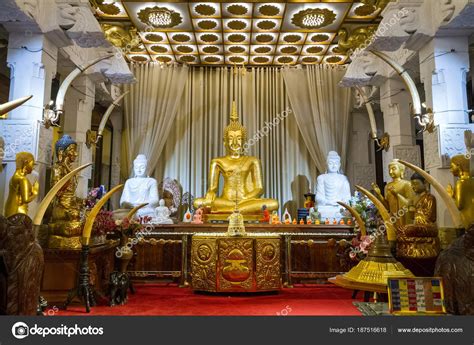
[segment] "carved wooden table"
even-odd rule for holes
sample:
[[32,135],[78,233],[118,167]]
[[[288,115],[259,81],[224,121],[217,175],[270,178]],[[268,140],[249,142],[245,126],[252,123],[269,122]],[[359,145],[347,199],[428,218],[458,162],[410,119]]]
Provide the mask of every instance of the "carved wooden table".
[[280,257],[280,237],[262,234],[250,234],[242,237],[228,236],[224,233],[207,234],[201,233],[192,236],[191,255],[192,281],[192,288],[197,291],[220,292],[244,292],[277,291],[281,288]]
[[[56,303],[64,303],[68,293],[76,284],[79,272],[79,260],[81,253],[81,249],[75,250],[44,249],[45,265],[41,289],[41,293],[52,306]],[[119,241],[109,241],[105,244],[99,246],[91,247],[89,254],[90,282],[98,293],[102,295],[107,295],[108,284],[110,273],[114,270],[115,252]]]

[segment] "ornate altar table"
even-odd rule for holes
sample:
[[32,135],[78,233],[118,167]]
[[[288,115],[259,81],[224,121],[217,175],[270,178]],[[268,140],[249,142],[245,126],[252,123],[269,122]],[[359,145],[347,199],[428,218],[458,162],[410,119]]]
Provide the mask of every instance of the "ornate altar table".
[[191,255],[192,279],[192,290],[215,292],[243,292],[276,291],[281,288],[280,259],[280,237],[261,233],[250,234],[242,237],[228,236],[224,233],[215,233],[211,234],[199,233],[192,236]]
[[[326,282],[327,278],[345,272],[336,254],[337,250],[336,241],[344,240],[351,241],[355,235],[352,226],[342,225],[318,225],[282,224],[278,225],[264,224],[246,224],[246,231],[248,236],[254,233],[266,233],[280,236],[280,261],[285,285],[291,285],[292,280],[315,281],[319,283]],[[143,233],[137,244],[133,249],[136,253],[129,266],[128,272],[134,281],[156,281],[156,279],[169,278],[180,281],[182,286],[187,286],[191,247],[191,237],[197,233],[206,233],[210,235],[214,233],[227,233],[227,224],[199,224],[179,223],[181,224],[156,225]]]

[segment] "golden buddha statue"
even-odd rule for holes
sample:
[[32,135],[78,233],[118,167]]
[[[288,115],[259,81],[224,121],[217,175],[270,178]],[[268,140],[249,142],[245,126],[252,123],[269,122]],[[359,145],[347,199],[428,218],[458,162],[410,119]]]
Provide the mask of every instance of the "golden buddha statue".
[[32,186],[26,175],[31,173],[35,164],[34,157],[30,152],[20,152],[16,154],[16,170],[10,180],[8,197],[5,206],[5,212],[4,210],[5,217],[8,217],[18,213],[28,215],[28,204],[35,199],[38,194],[39,188],[39,184],[37,180]]
[[463,223],[467,227],[474,222],[474,179],[470,175],[470,160],[464,155],[456,155],[451,158],[451,162],[450,169],[453,175],[458,178],[454,188],[450,185],[448,185],[447,190],[448,194],[455,200],[456,205],[460,212]]
[[413,204],[414,193],[410,182],[404,179],[405,166],[398,162],[398,160],[394,160],[389,163],[389,173],[392,179],[385,187],[384,195],[382,195],[379,187],[374,183],[372,183],[372,187],[377,197],[390,212],[390,214],[396,218],[396,225],[401,226],[412,222],[412,214],[409,210],[409,206]]
[[[251,156],[246,156],[243,149],[247,134],[246,129],[239,121],[235,103],[233,102],[230,123],[224,130],[224,143],[226,150],[226,156],[212,159],[209,174],[209,187],[205,197],[194,200],[194,208],[204,207],[207,220],[226,220],[233,211],[236,205],[246,220],[257,220],[261,218],[261,209],[264,204],[270,212],[278,209],[278,201],[273,199],[267,199],[261,198],[264,192],[263,181],[260,161],[257,157]],[[219,189],[219,180],[221,173],[224,180],[222,195],[217,196]]]
[[415,172],[411,178],[411,184],[415,195],[414,199],[415,203],[409,209],[414,211],[415,224],[408,224],[404,226],[400,226],[396,228],[397,238],[397,258],[417,276],[432,276],[434,271],[435,262],[440,250],[438,235],[438,230],[436,224],[436,199],[428,190],[428,186],[424,177]]
[[[81,242],[80,240],[82,232],[83,222],[81,218],[81,212],[84,207],[83,200],[75,196],[75,192],[78,184],[77,176],[74,176],[71,180],[67,182],[61,190],[57,194],[53,202],[52,215],[51,221],[49,225],[50,233],[48,244],[48,248],[73,249],[81,248]],[[55,149],[57,161],[53,166],[53,184],[56,184],[60,179],[73,170],[71,166],[75,161],[78,155],[77,148],[77,143],[68,135],[64,135],[55,143]]]

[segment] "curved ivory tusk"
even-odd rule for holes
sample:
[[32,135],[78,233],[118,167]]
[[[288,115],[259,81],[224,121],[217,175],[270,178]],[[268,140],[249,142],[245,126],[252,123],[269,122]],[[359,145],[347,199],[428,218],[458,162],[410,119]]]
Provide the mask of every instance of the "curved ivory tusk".
[[338,201],[337,203],[347,209],[355,219],[357,222],[358,223],[361,234],[361,236],[366,236],[367,234],[365,223],[362,218],[361,216],[354,208],[343,202]]
[[98,214],[100,210],[110,198],[113,194],[124,187],[124,184],[120,184],[113,188],[100,199],[92,209],[89,214],[85,222],[82,234],[82,245],[89,245],[92,229],[95,219]]
[[130,92],[128,91],[127,91],[115,99],[112,103],[107,109],[103,116],[99,125],[97,139],[98,141],[101,136],[106,125],[107,121],[111,114],[113,110],[116,106],[119,106],[119,102]]
[[74,176],[82,170],[92,165],[92,163],[88,163],[77,168],[73,170],[67,174],[53,186],[43,199],[39,205],[36,214],[33,219],[33,224],[37,226],[41,225],[44,215],[49,205],[55,196],[62,187]]
[[463,224],[462,216],[453,199],[449,195],[443,186],[435,179],[429,174],[425,171],[417,166],[402,160],[397,160],[402,164],[413,170],[418,173],[425,178],[426,181],[428,181],[438,193],[446,205],[446,206],[456,228],[462,228],[463,226],[467,228],[470,224]]
[[33,97],[33,95],[28,96],[22,97],[17,99],[0,105],[0,116],[5,114],[14,109],[18,107]]
[[391,217],[389,212],[378,198],[370,192],[364,188],[360,186],[356,185],[355,188],[368,197],[374,204],[378,210],[385,224],[387,235],[387,239],[390,241],[396,241],[396,230],[394,225],[390,219]]
[[64,99],[67,91],[70,85],[74,80],[78,76],[87,69],[92,66],[103,60],[107,59],[115,55],[114,54],[110,54],[105,56],[97,58],[84,64],[77,67],[65,78],[60,87],[58,91],[55,103],[55,111],[61,113],[63,112],[64,103]]
[[131,210],[124,218],[124,219],[126,218],[130,220],[133,218],[137,211],[147,205],[148,205],[148,203],[145,203],[138,205]]
[[406,69],[405,69],[397,62],[387,55],[381,52],[373,50],[369,50],[369,51],[383,60],[391,66],[400,76],[403,80],[409,91],[412,99],[414,116],[418,115],[422,115],[421,104],[420,97],[415,83],[411,77],[408,73]]
[[355,86],[364,102],[365,103],[369,118],[371,129],[371,137],[373,140],[377,140],[377,130],[375,117],[373,109],[371,104],[367,96],[363,90],[360,86]]

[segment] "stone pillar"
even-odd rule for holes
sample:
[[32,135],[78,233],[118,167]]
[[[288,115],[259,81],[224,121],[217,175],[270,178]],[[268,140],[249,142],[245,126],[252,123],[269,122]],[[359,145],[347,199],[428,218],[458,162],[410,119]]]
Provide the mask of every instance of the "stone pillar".
[[[86,136],[87,132],[91,127],[92,111],[95,104],[95,84],[85,75],[80,75],[73,83],[66,94],[65,103],[65,112],[63,122],[63,133],[69,135],[76,140],[78,148],[77,166],[92,162],[94,145],[88,148],[86,144]],[[85,198],[87,194],[89,182],[92,176],[92,168],[89,167],[79,175],[78,186],[77,185],[76,195],[81,198]],[[67,72],[62,78],[66,78]]]
[[[468,38],[461,36],[453,37],[435,37],[419,51],[421,80],[424,85],[427,107],[434,109],[436,129],[434,133],[424,133],[424,147],[425,169],[443,185],[455,183],[453,177],[449,170],[450,157],[466,152],[464,141],[464,130],[469,129],[474,130],[473,125],[468,123],[466,84],[466,75],[469,70],[469,52]],[[446,209],[439,201],[438,212],[438,226],[443,227],[452,226],[452,222]],[[432,190],[433,194],[440,200],[436,192]]]
[[[110,117],[113,127],[113,142],[111,169],[111,186],[114,187],[120,183],[120,170],[121,156],[122,134],[122,124],[123,108],[116,108],[113,112]],[[119,208],[119,204],[121,193],[115,193],[111,199],[111,204],[113,210]]]
[[[388,165],[394,158],[402,159],[420,166],[421,162],[421,155],[419,146],[415,145],[415,140],[413,118],[411,114],[411,97],[405,85],[398,75],[395,76],[387,80],[381,85],[380,92],[380,104],[383,115],[385,131],[389,133],[390,137],[390,147],[388,151],[383,153],[384,181],[387,182],[391,181],[388,171]],[[405,178],[409,178],[411,171],[406,170]]]
[[352,192],[354,189],[356,184],[369,189],[371,189],[371,183],[376,182],[375,152],[374,147],[374,142],[370,137],[370,124],[367,112],[365,112],[365,107],[351,113],[351,133],[348,156],[350,158],[347,163],[347,175],[351,184]]
[[17,152],[25,151],[30,152],[35,156],[36,165],[30,180],[38,180],[40,184],[40,195],[29,207],[29,215],[34,216],[39,201],[45,195],[46,177],[46,169],[51,165],[52,149],[52,129],[46,129],[41,124],[43,113],[43,106],[51,99],[51,86],[52,80],[56,73],[58,48],[43,35],[23,32],[11,32],[9,36],[7,62],[11,72],[10,100],[29,95],[33,95],[32,99],[9,114],[9,118],[0,122],[1,134],[5,141],[5,158],[6,168],[4,172],[4,188],[1,194],[1,201],[2,210],[8,194],[8,182],[15,170],[15,157]]

